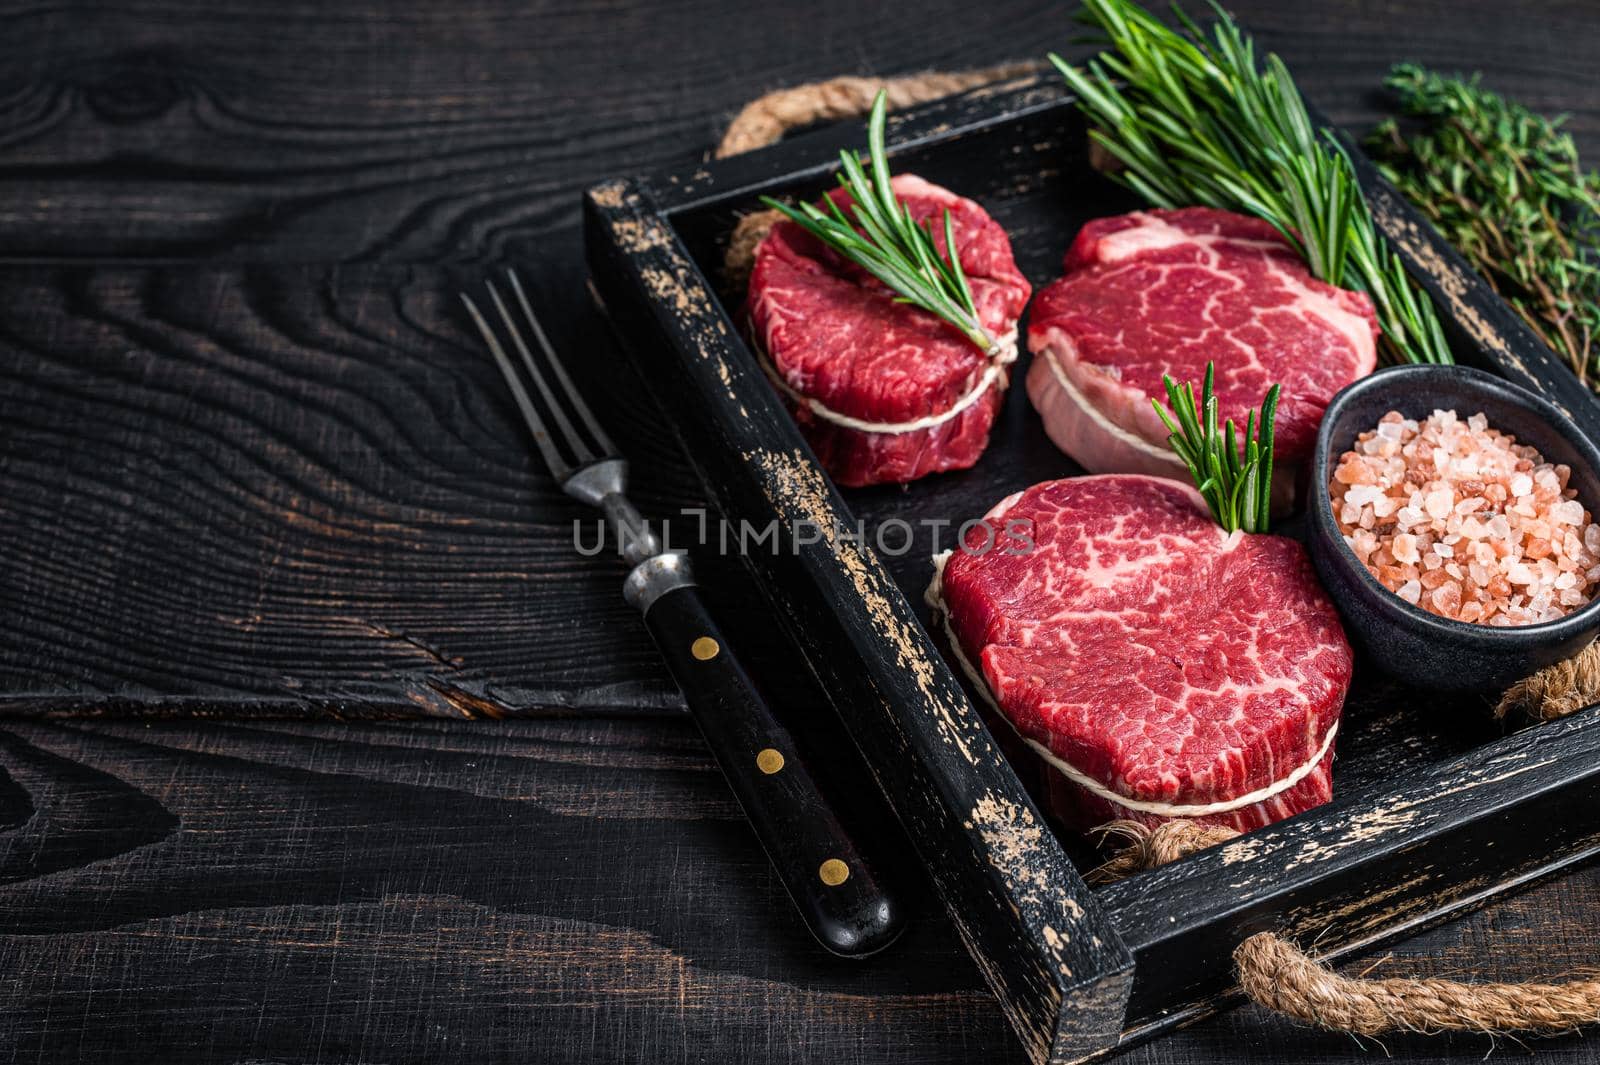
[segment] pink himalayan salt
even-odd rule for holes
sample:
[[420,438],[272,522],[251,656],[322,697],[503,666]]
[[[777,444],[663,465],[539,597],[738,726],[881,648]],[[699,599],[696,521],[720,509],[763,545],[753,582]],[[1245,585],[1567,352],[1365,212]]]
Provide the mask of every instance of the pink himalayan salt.
[[1468,622],[1510,626],[1553,621],[1588,602],[1600,576],[1600,528],[1569,486],[1570,468],[1547,463],[1537,451],[1490,427],[1481,412],[1463,420],[1453,411],[1437,410],[1421,423],[1392,411],[1341,456],[1330,485],[1334,514],[1347,543],[1375,578],[1406,601],[1438,615]]

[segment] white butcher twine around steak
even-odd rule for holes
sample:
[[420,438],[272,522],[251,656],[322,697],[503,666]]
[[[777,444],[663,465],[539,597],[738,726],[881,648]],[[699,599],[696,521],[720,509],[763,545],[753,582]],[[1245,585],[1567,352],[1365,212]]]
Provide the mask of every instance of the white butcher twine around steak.
[[1280,234],[1265,221],[1209,208],[1140,211],[1091,222],[1082,229],[1065,258],[1066,275],[1041,290],[1031,312],[1028,345],[1035,356],[1027,376],[1027,391],[1053,441],[1089,471],[1148,473],[1187,479],[1183,467],[1167,445],[1168,431],[1150,405],[1152,397],[1166,401],[1162,373],[1199,388],[1208,361],[1215,362],[1219,420],[1231,417],[1241,429],[1273,383],[1281,384],[1276,437],[1278,498],[1286,500],[1297,468],[1309,455],[1326,405],[1341,387],[1373,371],[1376,359],[1377,320],[1367,296],[1319,282]]
[[974,527],[964,546],[939,559],[928,600],[943,617],[953,650],[975,685],[1051,767],[1051,805],[1067,824],[1085,829],[1122,817],[1153,825],[1179,816],[1247,831],[1321,804],[1330,798],[1333,743],[1352,669],[1352,655],[1334,608],[1318,583],[1302,546],[1288,538],[1222,531],[1194,489],[1166,478],[1113,474],[1046,482],[1009,497],[986,515],[991,528],[1031,528],[1032,551],[982,550],[986,533]]
[[[863,270],[843,259],[792,221],[778,222],[757,249],[749,283],[748,306],[752,329],[765,368],[820,461],[838,483],[849,486],[907,482],[934,472],[971,467],[984,452],[1017,352],[1017,323],[1032,288],[1015,266],[1006,232],[976,203],[910,174],[891,179],[895,194],[919,223],[932,225],[935,246],[945,255],[943,217],[949,211],[959,259],[970,286],[979,320],[997,344],[987,355],[939,317],[896,300],[895,294]],[[843,207],[850,203],[848,191],[840,187],[828,194]]]

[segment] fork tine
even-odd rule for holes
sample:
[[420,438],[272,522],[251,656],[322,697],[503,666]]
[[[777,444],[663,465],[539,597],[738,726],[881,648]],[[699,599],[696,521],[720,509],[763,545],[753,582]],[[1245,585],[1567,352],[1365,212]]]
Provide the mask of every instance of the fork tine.
[[[495,333],[471,297],[461,292],[460,297],[478,328],[508,384],[551,474],[559,481],[565,481],[573,469],[559,453],[523,384],[514,364]],[[498,296],[490,285],[490,291],[498,303]]]
[[539,345],[560,388],[591,435],[592,439],[606,455],[617,455],[617,449],[603,430],[584,400],[581,393],[574,385],[534,314],[515,270],[507,269],[506,273],[525,317]]
[[510,337],[521,358],[522,364],[553,417],[562,440],[575,457],[578,466],[584,466],[596,461],[600,456],[595,455],[576,430],[562,405],[552,391],[539,365],[501,297],[499,290],[491,283],[485,283],[491,298]]

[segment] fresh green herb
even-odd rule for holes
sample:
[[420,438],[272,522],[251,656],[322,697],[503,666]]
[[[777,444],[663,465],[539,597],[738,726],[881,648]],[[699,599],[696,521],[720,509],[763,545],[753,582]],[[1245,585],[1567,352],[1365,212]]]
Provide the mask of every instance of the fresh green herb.
[[1387,176],[1479,270],[1487,280],[1552,348],[1566,356],[1579,378],[1600,389],[1600,174],[1582,170],[1572,137],[1561,130],[1563,118],[1547,119],[1481,86],[1478,75],[1465,79],[1443,76],[1411,63],[1393,67],[1384,84],[1397,96],[1402,113],[1420,118],[1421,129],[1408,139],[1393,119],[1378,126],[1367,146]]
[[1373,299],[1389,357],[1402,361],[1444,363],[1453,361],[1432,303],[1408,278],[1399,260],[1378,234],[1345,149],[1333,135],[1317,130],[1283,62],[1272,53],[1258,66],[1254,44],[1219,6],[1210,40],[1181,9],[1174,10],[1184,32],[1174,31],[1132,0],[1084,0],[1084,20],[1102,30],[1110,47],[1080,68],[1051,55],[1094,126],[1092,138],[1122,165],[1116,177],[1156,206],[1171,208],[1197,204],[1252,214],[1271,222],[1304,257],[1315,275],[1331,284],[1363,290]]
[[917,222],[892,191],[885,149],[886,93],[880,91],[873,105],[868,125],[870,176],[855,153],[842,151],[839,184],[849,191],[852,201],[849,217],[832,198],[826,198],[827,212],[808,202],[797,208],[764,196],[761,202],[779,211],[849,261],[857,264],[896,293],[896,301],[913,305],[948,322],[985,353],[996,343],[978,319],[972,292],[957,255],[950,211],[944,211],[943,234],[948,256],[939,254],[930,229]]
[[1268,531],[1274,459],[1274,421],[1281,386],[1275,384],[1267,391],[1259,416],[1251,410],[1244,432],[1242,456],[1233,420],[1226,420],[1224,430],[1218,431],[1218,402],[1214,392],[1214,364],[1208,361],[1198,407],[1191,383],[1180,385],[1168,375],[1162,375],[1171,410],[1154,397],[1150,402],[1170,432],[1168,444],[1186,465],[1195,484],[1216,519],[1225,530],[1264,533]]

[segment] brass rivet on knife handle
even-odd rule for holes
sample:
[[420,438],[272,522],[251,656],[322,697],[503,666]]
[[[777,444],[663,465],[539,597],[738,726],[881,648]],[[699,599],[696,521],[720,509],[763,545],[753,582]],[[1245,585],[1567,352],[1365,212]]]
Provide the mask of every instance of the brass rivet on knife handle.
[[702,636],[693,641],[691,648],[691,653],[696,660],[703,661],[708,661],[716,657],[720,651],[720,644],[714,639],[707,636]]
[[823,884],[833,887],[844,883],[850,877],[850,867],[843,861],[836,858],[831,858],[824,861],[819,868],[818,875]]
[[774,775],[781,771],[785,764],[785,759],[781,752],[773,748],[766,748],[757,753],[756,760],[757,767],[766,775]]

